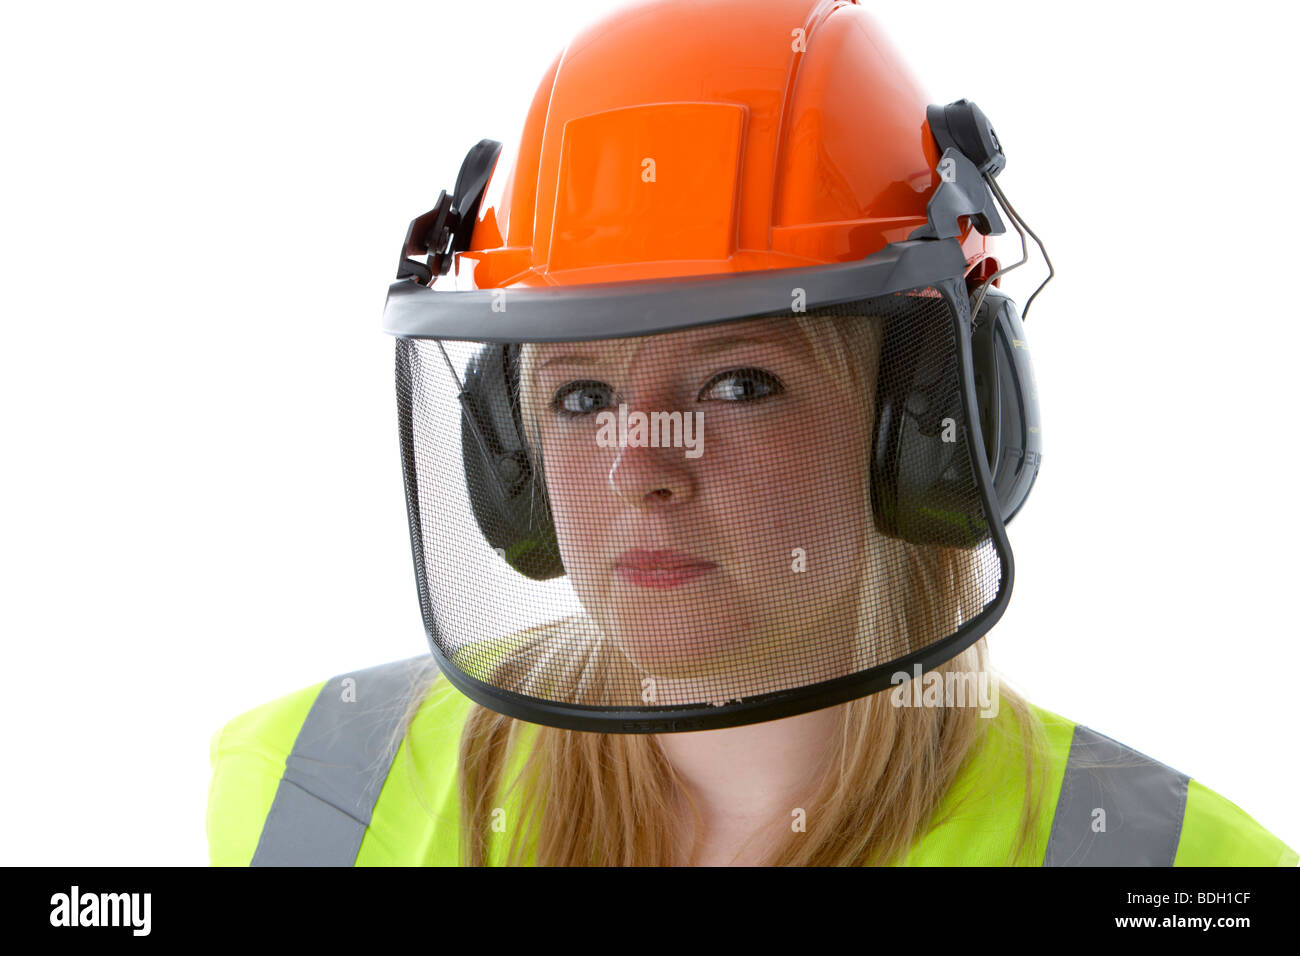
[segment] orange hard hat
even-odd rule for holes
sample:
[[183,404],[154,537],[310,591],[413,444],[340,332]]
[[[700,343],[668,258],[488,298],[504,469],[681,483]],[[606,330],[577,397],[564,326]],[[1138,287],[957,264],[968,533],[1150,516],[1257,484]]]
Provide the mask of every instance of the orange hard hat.
[[[470,269],[473,288],[566,285],[805,266],[862,259],[927,224],[927,204],[939,184],[939,151],[926,119],[931,101],[875,20],[854,0],[662,0],[615,11],[581,33],[557,56],[536,89],[498,207],[481,208],[467,250],[458,253],[457,271]],[[967,223],[960,236],[968,267],[993,272],[985,237]]]

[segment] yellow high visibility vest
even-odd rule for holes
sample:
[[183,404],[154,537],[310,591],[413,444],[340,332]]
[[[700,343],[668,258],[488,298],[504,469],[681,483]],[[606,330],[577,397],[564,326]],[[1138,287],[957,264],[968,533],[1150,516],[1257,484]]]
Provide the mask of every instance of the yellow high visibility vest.
[[[458,865],[457,757],[460,733],[472,702],[440,676],[421,706],[409,732],[390,745],[416,678],[433,660],[427,655],[333,677],[237,716],[214,734],[211,745],[212,776],[206,820],[212,865]],[[1045,806],[1028,858],[1046,865],[1296,866],[1300,856],[1230,801],[1180,773],[1083,726],[1031,704],[1045,729],[1048,743]],[[1018,728],[1008,708],[1001,708],[991,728],[946,795],[935,819],[943,821],[918,841],[905,861],[909,865],[1000,865],[1008,863],[1017,837],[1026,781]],[[503,829],[520,817],[518,804],[507,800],[501,809]],[[501,864],[506,840],[493,840],[488,861]],[[517,769],[523,753],[515,754],[511,770]]]

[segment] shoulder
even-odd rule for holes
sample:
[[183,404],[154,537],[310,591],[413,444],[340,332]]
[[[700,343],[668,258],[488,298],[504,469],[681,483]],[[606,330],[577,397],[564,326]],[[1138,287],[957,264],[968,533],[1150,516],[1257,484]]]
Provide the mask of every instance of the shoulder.
[[1300,859],[1296,852],[1230,801],[1185,774],[1113,738],[1039,708],[1034,710],[1059,728],[1070,727],[1068,749],[1055,748],[1051,765],[1061,773],[1043,864],[1051,866],[1207,866],[1294,866]]
[[270,808],[300,727],[326,682],[320,681],[258,706],[233,718],[211,736],[209,755],[212,772],[209,788],[206,821],[210,863],[215,866],[248,865],[253,856],[264,820]]
[[308,828],[338,833],[344,844],[361,839],[404,732],[408,709],[416,693],[427,689],[417,716],[430,735],[441,736],[466,713],[469,701],[440,679],[431,657],[424,655],[342,674],[311,684],[234,717],[212,735],[210,746],[211,777],[206,823],[211,865],[248,865],[258,857],[270,862],[272,835]]
[[1175,861],[1175,866],[1296,866],[1300,861],[1300,854],[1258,823],[1236,804],[1193,779],[1189,780],[1183,830]]
[[1181,772],[1091,728],[1032,703],[1011,707],[1004,701],[947,794],[935,825],[911,857],[920,864],[1006,864],[1021,832],[1019,815],[1030,793],[1040,808],[1019,862],[1049,866],[1099,866],[1296,865],[1300,860],[1292,849],[1230,801]]

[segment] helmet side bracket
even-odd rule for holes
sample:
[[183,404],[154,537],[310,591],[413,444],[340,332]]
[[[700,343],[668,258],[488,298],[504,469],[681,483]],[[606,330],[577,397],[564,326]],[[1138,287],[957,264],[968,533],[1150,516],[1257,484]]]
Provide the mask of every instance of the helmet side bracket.
[[963,99],[945,106],[932,105],[926,110],[929,128],[941,152],[941,158],[936,168],[941,181],[927,205],[928,224],[915,230],[908,238],[954,238],[961,236],[960,217],[966,216],[977,230],[984,235],[1003,234],[1006,230],[985,177],[997,175],[1005,166],[1006,160],[999,141],[987,119],[974,103]]
[[[454,255],[469,248],[480,205],[489,180],[502,148],[501,142],[484,139],[469,150],[462,164],[452,196],[443,189],[432,208],[411,221],[400,252],[397,280],[412,278],[427,287],[439,276],[447,273]],[[427,255],[424,263],[413,257]]]

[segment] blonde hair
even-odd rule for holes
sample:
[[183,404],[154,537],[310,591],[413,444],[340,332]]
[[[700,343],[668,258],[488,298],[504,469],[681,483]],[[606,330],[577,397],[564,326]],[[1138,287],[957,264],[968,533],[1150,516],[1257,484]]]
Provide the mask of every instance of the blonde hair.
[[[524,810],[502,858],[510,865],[524,864],[530,855],[538,865],[673,865],[682,863],[685,824],[677,807],[687,802],[694,816],[694,833],[700,833],[701,818],[689,794],[653,735],[582,732],[528,724],[474,703],[464,724],[458,752],[461,863],[478,866],[488,863],[494,811],[509,794],[517,792]],[[789,833],[764,861],[774,866],[877,865],[903,861],[918,839],[941,822],[936,813],[962,767],[994,730],[973,706],[898,707],[884,691],[840,704],[837,756],[812,786],[805,832]],[[898,643],[887,648],[886,660],[927,645],[935,634],[950,634],[981,610],[985,601],[978,551],[917,545],[876,534],[873,547],[891,580],[906,580],[905,598],[881,606],[865,574],[858,634],[898,634]],[[534,681],[542,661],[548,674],[565,673],[570,700],[600,704],[614,660],[605,643],[597,641],[556,668],[554,645],[543,627],[494,670],[492,683],[527,693],[541,690]],[[878,368],[883,325],[876,317],[803,315],[793,317],[822,365],[837,382],[875,383],[864,371]],[[1024,698],[1000,682],[1000,705],[1011,710],[1024,746],[1026,783],[1017,840],[1006,863],[1025,862],[1041,815],[1044,738],[1042,725]],[[983,638],[934,670],[997,679],[990,671]],[[415,693],[400,732],[406,731],[438,674],[432,670]],[[518,775],[506,781],[507,765],[532,731],[537,733]],[[520,399],[525,422],[535,421],[536,407],[525,385]],[[523,347],[521,382],[529,383],[529,346]],[[856,670],[881,662],[856,658]],[[874,388],[858,389],[874,406]]]

